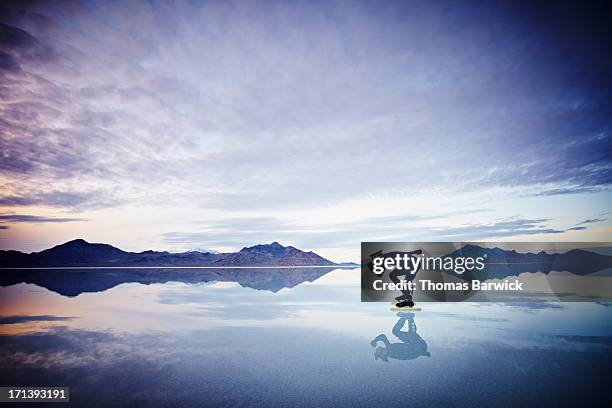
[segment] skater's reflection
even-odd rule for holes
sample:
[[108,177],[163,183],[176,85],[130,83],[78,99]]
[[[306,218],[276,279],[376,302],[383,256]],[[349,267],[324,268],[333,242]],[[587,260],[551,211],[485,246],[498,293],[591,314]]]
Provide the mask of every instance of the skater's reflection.
[[[374,354],[376,360],[380,359],[388,363],[389,358],[401,360],[410,360],[415,359],[420,356],[425,356],[430,357],[430,353],[427,350],[427,343],[418,335],[413,313],[400,312],[396,314],[399,318],[392,331],[394,336],[398,338],[401,342],[391,343],[385,334],[381,334],[375,337],[370,343],[372,347],[376,347]],[[402,329],[407,322],[409,330],[403,331]],[[384,347],[377,347],[379,342],[383,343]]]

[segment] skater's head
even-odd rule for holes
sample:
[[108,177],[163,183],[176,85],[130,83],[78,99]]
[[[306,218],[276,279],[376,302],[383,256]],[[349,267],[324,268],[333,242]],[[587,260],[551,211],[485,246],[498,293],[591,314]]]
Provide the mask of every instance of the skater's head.
[[375,360],[379,360],[380,359],[384,361],[384,362],[388,362],[388,352],[386,348],[382,347],[377,347],[375,350],[374,354]]

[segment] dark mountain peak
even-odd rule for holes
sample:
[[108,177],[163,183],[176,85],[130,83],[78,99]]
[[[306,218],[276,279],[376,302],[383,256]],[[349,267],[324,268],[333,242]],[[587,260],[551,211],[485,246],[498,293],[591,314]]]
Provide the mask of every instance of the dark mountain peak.
[[145,255],[149,255],[149,254],[153,255],[158,254],[162,255],[166,255],[171,254],[167,251],[160,251],[150,250],[146,250],[139,253],[140,254]]
[[77,239],[75,239],[56,246],[57,247],[67,247],[84,246],[89,245],[91,244],[83,239],[79,238]]
[[99,251],[103,250],[117,252],[115,251],[124,252],[119,249],[113,246],[108,244],[98,243],[92,243],[88,242],[83,239],[75,239],[45,250],[40,253],[55,251],[78,250],[92,250]]
[[273,242],[269,244],[262,244],[255,246],[258,247],[275,250],[280,250],[288,248],[290,248],[291,247],[286,247],[280,244],[276,241]]
[[476,244],[467,244],[462,247],[454,251],[449,255],[456,256],[481,256],[486,254],[488,256],[501,256],[520,255],[514,250],[505,250],[498,247],[488,248],[480,246]]
[[584,256],[589,255],[597,254],[594,252],[581,249],[572,249],[564,253],[567,255],[579,256],[586,255]]
[[262,252],[277,253],[281,253],[287,248],[275,241],[270,244],[260,244],[249,247],[242,248],[240,252]]
[[276,241],[269,244],[261,244],[243,248],[237,253],[232,253],[224,254],[224,256],[215,262],[220,265],[230,265],[234,266],[243,265],[270,265],[289,266],[312,265],[334,265],[334,263],[311,252],[304,252],[292,246],[284,246]]
[[23,266],[34,267],[41,266],[45,267],[64,266],[80,266],[88,264],[98,266],[105,264],[118,264],[126,260],[131,254],[107,244],[97,243],[90,243],[82,239],[75,239],[42,251],[29,254],[4,254],[0,259],[0,264],[8,266]]

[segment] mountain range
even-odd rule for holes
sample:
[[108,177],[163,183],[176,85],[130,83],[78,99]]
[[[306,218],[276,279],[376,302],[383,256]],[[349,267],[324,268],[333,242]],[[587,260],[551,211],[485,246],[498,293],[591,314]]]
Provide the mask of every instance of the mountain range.
[[470,274],[465,275],[470,279],[474,278],[479,280],[490,279],[501,279],[511,276],[517,276],[521,273],[528,272],[541,272],[546,274],[552,271],[565,271],[582,276],[594,273],[605,269],[612,268],[612,256],[605,255],[582,249],[574,249],[560,253],[549,253],[542,251],[535,253],[523,253],[512,250],[506,250],[498,248],[484,248],[477,245],[469,244],[447,255],[449,257],[486,257],[485,267],[483,271],[474,271]]
[[291,246],[283,246],[277,242],[242,248],[239,252],[227,253],[205,252],[192,251],[180,253],[173,253],[162,251],[127,252],[110,245],[101,243],[90,243],[82,239],[76,239],[39,252],[27,253],[11,250],[0,251],[0,267],[7,268],[32,267],[85,267],[89,266],[112,267],[162,267],[174,266],[178,267],[195,266],[233,267],[246,266],[333,266],[339,265],[322,257],[311,251],[305,252]]

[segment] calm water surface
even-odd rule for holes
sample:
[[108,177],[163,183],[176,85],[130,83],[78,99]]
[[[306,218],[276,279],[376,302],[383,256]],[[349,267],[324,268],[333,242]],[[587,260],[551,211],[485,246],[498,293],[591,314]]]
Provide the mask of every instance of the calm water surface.
[[324,271],[300,280],[282,278],[293,271],[275,271],[272,276],[256,269],[231,278],[198,283],[191,279],[161,283],[128,283],[100,285],[101,275],[89,276],[102,291],[74,290],[75,280],[87,290],[87,273],[71,278],[69,291],[45,288],[41,280],[25,280],[33,283],[6,283],[0,289],[0,380],[4,386],[70,386],[72,406],[253,406],[379,406],[383,407],[566,406],[606,406],[610,402],[607,388],[612,367],[612,309],[605,303],[422,304],[422,313],[392,313],[387,304],[360,304],[358,270]]

